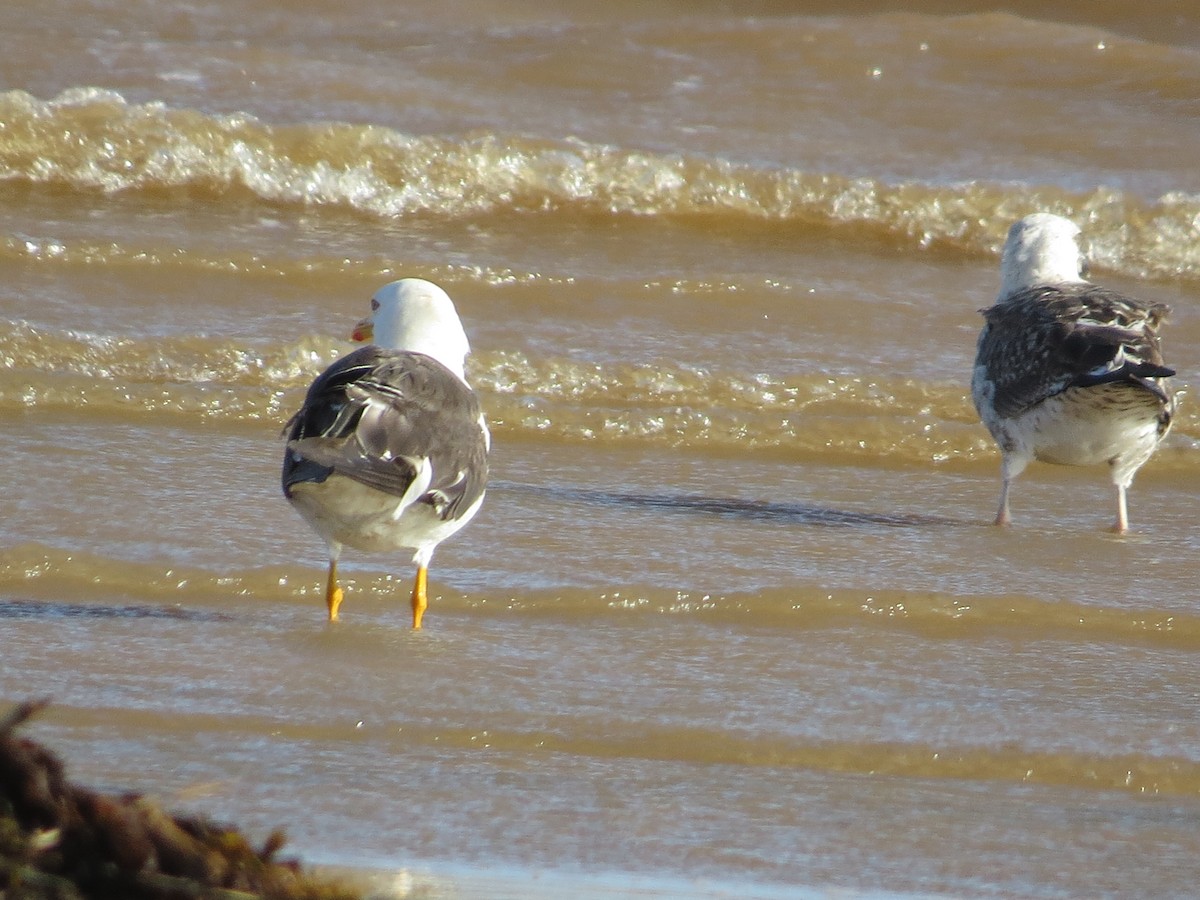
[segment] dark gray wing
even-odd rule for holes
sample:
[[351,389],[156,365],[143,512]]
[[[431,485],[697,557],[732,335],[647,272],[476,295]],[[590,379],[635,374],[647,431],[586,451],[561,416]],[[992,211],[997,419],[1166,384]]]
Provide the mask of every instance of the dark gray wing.
[[983,311],[986,323],[979,340],[976,364],[984,366],[987,379],[994,385],[994,408],[999,417],[1012,417],[1067,389],[1107,383],[1127,383],[1167,401],[1166,391],[1158,381],[1176,373],[1164,365],[1158,331],[1169,310],[1164,304],[1148,304],[1098,286],[1084,283],[1078,285],[1038,286],[1018,293]]
[[416,501],[431,504],[442,519],[452,519],[466,511],[483,494],[488,476],[487,441],[477,397],[465,384],[437,361],[422,354],[369,347],[360,349],[334,363],[312,383],[302,408],[291,421],[282,475],[284,493],[289,496],[293,485],[306,481],[322,482],[333,472],[394,496],[405,496],[417,475],[421,460],[427,459],[432,470],[430,485]]

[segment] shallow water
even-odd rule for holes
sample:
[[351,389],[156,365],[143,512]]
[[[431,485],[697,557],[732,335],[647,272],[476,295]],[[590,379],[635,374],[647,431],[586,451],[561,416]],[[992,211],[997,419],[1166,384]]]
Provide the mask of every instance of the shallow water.
[[[1005,13],[882,3],[860,14],[779,4],[556,4],[551,10],[506,2],[279,4],[158,5],[57,0],[6,12],[0,83],[0,446],[9,474],[0,537],[0,697],[53,696],[55,705],[33,731],[63,753],[76,777],[109,789],[138,789],[264,832],[283,823],[304,860],[396,874],[395,892],[416,896],[1183,896],[1200,876],[1200,605],[1197,600],[1197,419],[1192,398],[1131,493],[1132,535],[1107,535],[1115,501],[1104,472],[1034,466],[1016,483],[1013,530],[991,529],[1000,463],[967,395],[979,313],[995,297],[999,248],[1010,221],[1037,208],[1072,216],[1089,239],[1095,280],[1173,307],[1164,347],[1184,391],[1200,368],[1200,168],[1200,24],[1166,4],[1068,4],[1053,22],[1018,4]],[[279,494],[280,432],[314,374],[351,347],[346,336],[378,285],[402,275],[434,279],[454,296],[475,350],[467,366],[494,431],[493,486],[475,523],[437,550],[425,631],[407,629],[408,560],[346,554],[343,623],[323,622],[324,548]]]

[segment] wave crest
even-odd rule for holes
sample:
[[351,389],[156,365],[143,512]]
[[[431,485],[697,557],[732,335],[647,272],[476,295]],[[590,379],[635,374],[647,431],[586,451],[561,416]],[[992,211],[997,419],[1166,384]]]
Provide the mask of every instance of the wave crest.
[[214,199],[236,194],[274,203],[340,207],[379,217],[422,215],[473,217],[510,213],[703,217],[779,221],[835,232],[867,229],[874,237],[908,246],[937,247],[966,254],[996,254],[1009,223],[1034,208],[1057,212],[1078,220],[1091,240],[1096,264],[1133,276],[1200,278],[1200,247],[1193,239],[1200,222],[1200,196],[1173,192],[1151,203],[1109,187],[1076,194],[1054,187],[974,182],[946,185],[886,182],[839,173],[816,173],[679,154],[663,154],[594,144],[572,139],[553,140],[489,133],[463,137],[414,136],[376,125],[341,123],[268,124],[249,114],[211,115],[192,109],[173,109],[160,102],[132,104],[115,91],[78,87],[46,102],[20,91],[0,92],[0,122],[5,122],[0,151],[0,179],[105,192],[182,190]]

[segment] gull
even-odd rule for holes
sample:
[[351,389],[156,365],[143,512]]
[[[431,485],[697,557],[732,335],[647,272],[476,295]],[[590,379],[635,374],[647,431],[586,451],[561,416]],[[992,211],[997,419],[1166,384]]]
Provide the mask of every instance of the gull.
[[368,344],[335,362],[314,380],[299,411],[290,419],[282,472],[283,494],[328,546],[329,563],[325,597],[330,621],[337,621],[344,591],[338,586],[337,565],[344,545],[364,551],[412,550],[416,573],[411,599],[414,630],[420,629],[427,604],[427,570],[436,546],[468,524],[481,507],[487,483],[490,436],[477,397],[465,379],[464,366],[470,345],[452,301],[440,287],[423,279],[407,278],[384,285],[371,299],[371,315],[356,325],[352,338]]
[[1164,364],[1158,332],[1169,311],[1164,304],[1144,302],[1086,281],[1077,225],[1061,216],[1036,212],[1014,223],[1009,232],[1001,260],[1001,287],[996,304],[981,312],[986,320],[979,337],[971,390],[975,407],[1002,454],[1002,486],[996,525],[1010,525],[1009,497],[1011,485],[1033,459],[1071,466],[1107,465],[1117,494],[1116,534],[1128,531],[1127,492],[1137,472],[1150,458],[1171,427],[1176,402],[1167,380],[1176,373]]

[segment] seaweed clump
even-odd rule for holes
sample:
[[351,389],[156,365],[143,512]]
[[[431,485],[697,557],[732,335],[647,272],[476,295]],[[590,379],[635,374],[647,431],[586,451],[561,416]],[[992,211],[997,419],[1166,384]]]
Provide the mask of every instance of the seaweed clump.
[[277,829],[257,849],[239,830],[203,818],[171,816],[141,794],[107,795],[68,783],[62,761],[44,746],[15,734],[21,725],[47,705],[45,701],[23,702],[0,720],[0,898],[7,900],[170,900],[255,900],[357,900],[359,895],[337,885],[321,881],[303,872],[298,861],[276,859],[286,840]]

